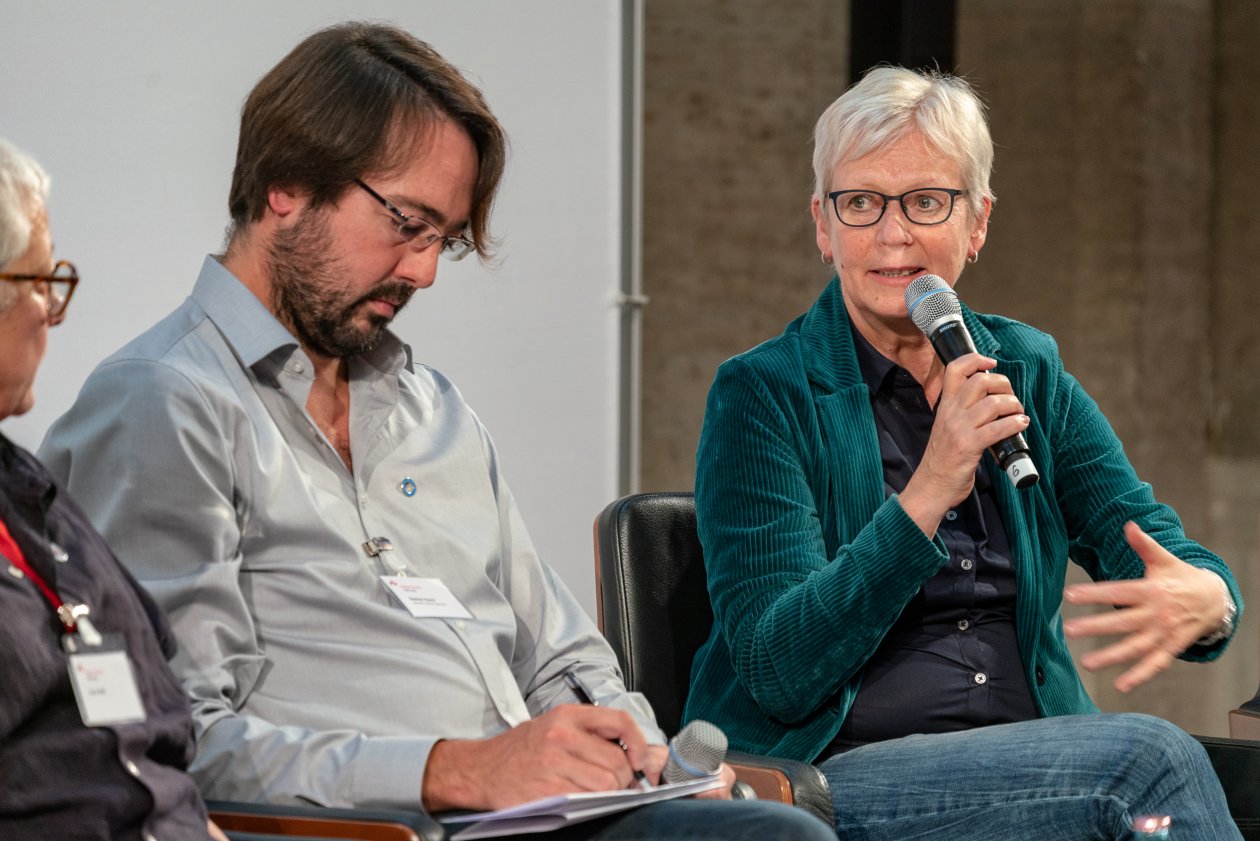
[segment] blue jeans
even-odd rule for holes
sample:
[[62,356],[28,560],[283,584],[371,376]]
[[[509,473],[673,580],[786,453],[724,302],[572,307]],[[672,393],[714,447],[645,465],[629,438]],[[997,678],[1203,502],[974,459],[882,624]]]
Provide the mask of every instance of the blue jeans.
[[862,747],[826,760],[819,766],[829,782],[835,807],[837,834],[841,840],[910,839],[992,841],[1083,841],[1097,839],[1131,839],[1132,818],[1146,814],[1170,814],[1175,841],[1209,841],[1242,838],[1229,815],[1223,792],[1203,748],[1192,737],[1161,719],[1135,714],[1098,714],[1049,718],[941,735],[918,735]]
[[574,825],[557,831],[520,837],[542,841],[837,841],[833,829],[805,811],[779,803],[760,801],[725,801],[678,799],[648,805],[610,817]]

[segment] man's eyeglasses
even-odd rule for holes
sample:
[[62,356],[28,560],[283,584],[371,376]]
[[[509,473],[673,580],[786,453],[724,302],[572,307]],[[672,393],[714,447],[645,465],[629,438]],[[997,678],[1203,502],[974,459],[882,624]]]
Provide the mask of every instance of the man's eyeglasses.
[[449,260],[460,261],[475,249],[475,243],[463,236],[446,236],[429,222],[419,217],[408,215],[363,182],[356,179],[355,183],[371,196],[394,216],[397,233],[417,251],[423,251],[441,241],[440,255]]
[[50,274],[28,274],[0,273],[0,280],[12,282],[33,282],[40,293],[46,298],[49,318],[53,324],[61,323],[70,299],[79,281],[77,270],[71,262],[63,260],[56,263]]
[[944,188],[919,188],[897,195],[888,195],[868,190],[844,190],[827,193],[839,221],[848,227],[866,227],[879,223],[889,204],[895,201],[899,202],[904,215],[910,222],[920,225],[934,225],[943,223],[950,218],[957,196],[966,195],[967,190]]

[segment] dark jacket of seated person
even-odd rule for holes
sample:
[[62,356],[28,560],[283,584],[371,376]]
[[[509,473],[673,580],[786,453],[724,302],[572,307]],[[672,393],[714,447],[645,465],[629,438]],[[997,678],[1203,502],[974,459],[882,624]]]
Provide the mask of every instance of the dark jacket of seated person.
[[[0,436],[0,646],[0,838],[11,839],[207,839],[206,808],[185,770],[193,755],[194,743],[189,705],[166,664],[176,647],[161,611],[118,562],[87,519],[32,455]],[[24,568],[32,571],[62,603],[89,606],[90,627],[103,637],[103,646],[84,646],[81,639],[91,632],[80,626],[72,636],[88,654],[109,648],[116,638],[127,655],[144,712],[144,720],[107,726],[85,726],[73,688],[63,639],[69,635],[44,589]],[[81,662],[82,668],[94,668],[90,660]]]
[[[205,807],[186,769],[195,749],[189,704],[166,664],[176,645],[159,608],[121,566],[84,514],[36,459],[0,434],[0,840],[33,839],[203,841],[224,836],[207,824]],[[33,158],[0,138],[0,420],[29,411],[34,404],[34,384],[51,328],[61,323],[80,278],[72,262],[55,259],[47,208],[49,177]]]

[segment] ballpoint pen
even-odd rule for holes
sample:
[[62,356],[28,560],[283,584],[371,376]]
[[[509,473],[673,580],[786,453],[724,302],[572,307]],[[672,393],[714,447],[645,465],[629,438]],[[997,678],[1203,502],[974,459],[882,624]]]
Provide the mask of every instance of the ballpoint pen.
[[[565,682],[583,705],[600,706],[598,702],[573,671],[566,671],[563,676]],[[653,788],[641,770],[635,769],[634,774],[638,788],[645,790]],[[627,745],[619,738],[612,740],[620,746],[623,751],[628,751]]]

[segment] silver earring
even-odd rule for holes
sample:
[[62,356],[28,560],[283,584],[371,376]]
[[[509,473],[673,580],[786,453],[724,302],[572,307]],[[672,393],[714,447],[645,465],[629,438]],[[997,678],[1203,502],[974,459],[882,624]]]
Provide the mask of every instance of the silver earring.
[[966,262],[970,264],[975,264],[978,260],[978,252],[972,252],[966,257]]
[[821,262],[825,264],[831,264],[833,259],[832,256],[825,253],[821,253],[820,256]]

